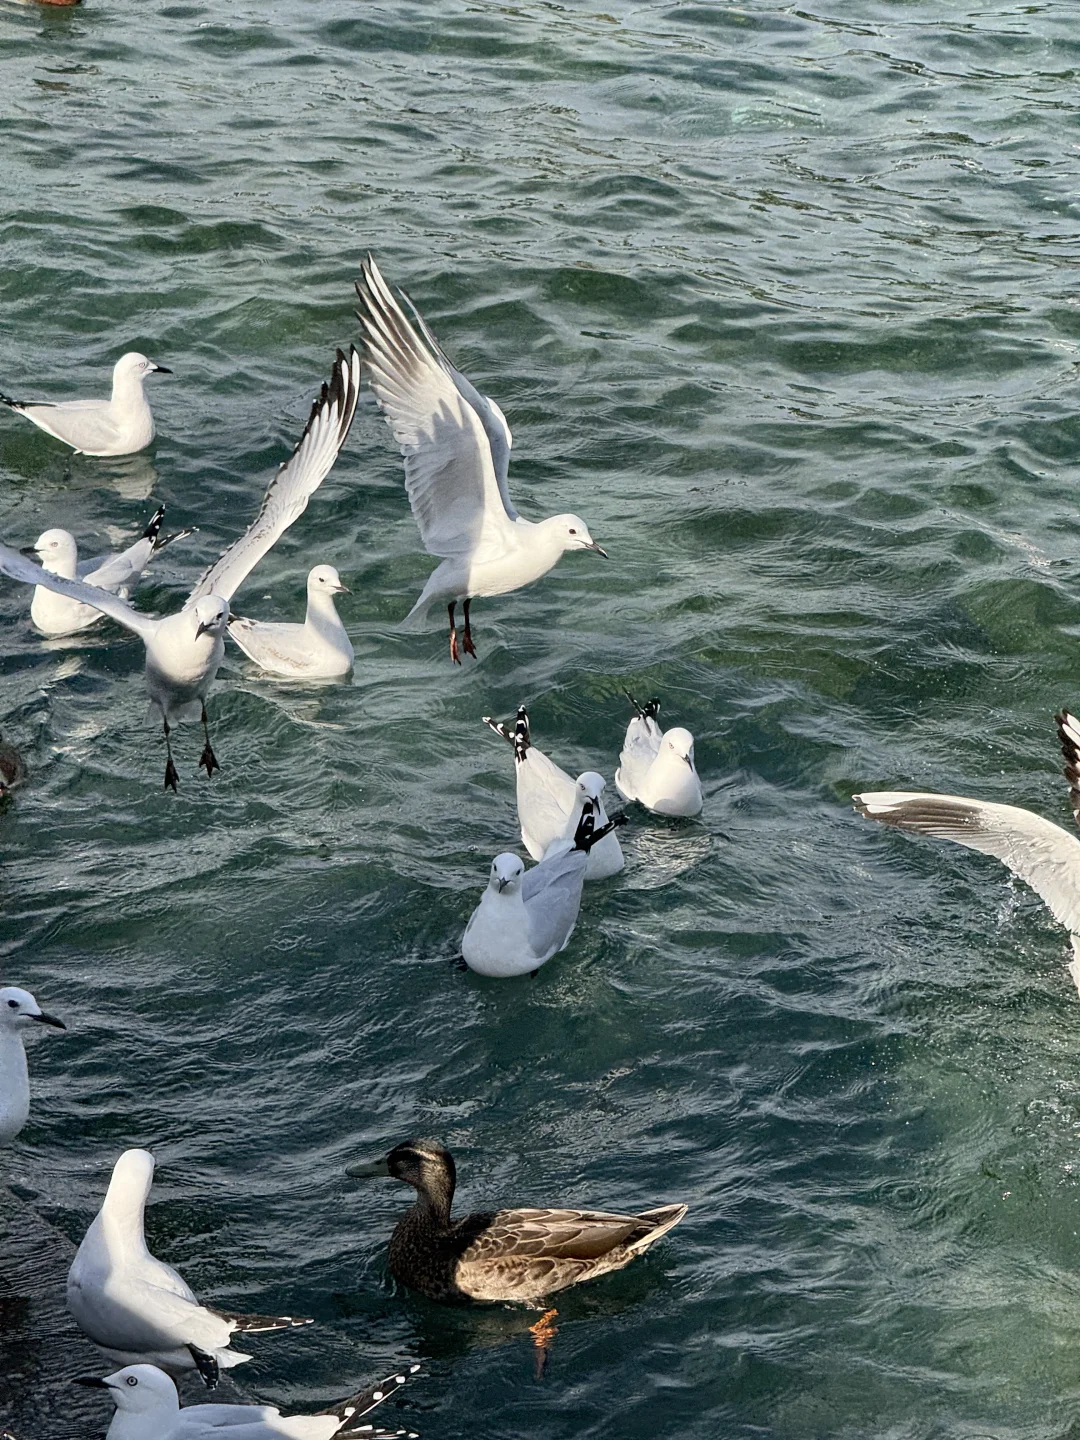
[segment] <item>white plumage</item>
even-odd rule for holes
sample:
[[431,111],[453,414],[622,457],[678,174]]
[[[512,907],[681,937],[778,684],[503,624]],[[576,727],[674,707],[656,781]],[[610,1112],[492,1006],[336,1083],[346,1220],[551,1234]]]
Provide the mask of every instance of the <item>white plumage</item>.
[[[1074,957],[1068,968],[1080,992],[1080,839],[1056,824],[1023,808],[964,797],[923,792],[865,792],[852,796],[856,809],[863,815],[902,830],[948,840],[997,858],[1037,893],[1055,918],[1071,932]],[[1066,761],[1065,773],[1070,782],[1074,818],[1080,816],[1080,724],[1068,711],[1057,717],[1059,738]]]
[[509,427],[497,404],[481,394],[450,364],[418,315],[423,340],[391,293],[370,255],[357,286],[366,362],[373,391],[405,459],[405,485],[426,552],[441,559],[411,613],[424,612],[432,602],[448,605],[451,659],[460,661],[454,617],[456,602],[464,601],[463,650],[475,656],[468,609],[472,598],[502,594],[526,586],[547,573],[566,550],[589,549],[604,555],[579,517],[565,513],[534,524],[522,518],[510,502],[506,478],[511,442]]
[[347,674],[354,663],[354,650],[334,605],[334,594],[349,593],[333,566],[321,565],[310,570],[307,580],[307,609],[304,624],[264,622],[234,615],[229,624],[229,634],[238,646],[265,672],[290,679],[303,680],[338,678]]
[[141,637],[146,651],[145,678],[151,706],[161,717],[167,745],[166,786],[176,787],[179,779],[171,757],[170,726],[181,720],[202,719],[206,744],[199,762],[210,776],[219,767],[208,737],[205,699],[223,658],[230,599],[247,575],[306,507],[309,499],[329,472],[349,432],[358,395],[360,359],[353,348],[347,358],[339,349],[330,381],[323,385],[297,447],[272,479],[254,523],[202,575],[178,613],[158,619],[137,611],[126,601],[81,581],[53,575],[7,547],[0,544],[0,571],[20,581],[41,586],[98,609]]
[[29,1076],[23,1041],[24,1031],[34,1023],[65,1029],[63,1022],[43,1012],[32,994],[17,987],[0,988],[0,1145],[5,1145],[15,1139],[27,1122],[30,1108]]
[[81,400],[57,402],[22,402],[0,395],[0,402],[80,453],[95,456],[117,456],[135,453],[150,444],[155,433],[153,416],[143,390],[144,378],[153,373],[170,374],[168,368],[157,365],[139,352],[128,352],[115,363],[110,400]]
[[700,813],[703,803],[701,786],[694,762],[694,740],[689,731],[679,726],[663,733],[658,723],[659,701],[654,699],[642,707],[628,695],[636,713],[628,725],[615,778],[616,789],[625,800],[637,802],[658,814],[675,817],[691,817]]

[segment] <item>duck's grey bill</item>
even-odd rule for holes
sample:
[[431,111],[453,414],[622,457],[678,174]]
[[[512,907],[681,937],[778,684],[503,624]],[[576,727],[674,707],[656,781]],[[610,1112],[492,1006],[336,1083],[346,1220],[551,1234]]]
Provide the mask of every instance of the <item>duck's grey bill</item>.
[[363,1178],[375,1176],[389,1176],[390,1172],[388,1162],[386,1158],[372,1162],[359,1162],[346,1167],[346,1175],[356,1178]]
[[66,1025],[58,1018],[50,1015],[43,1012],[31,1018],[38,1023],[45,1024],[62,1030],[66,1030]]

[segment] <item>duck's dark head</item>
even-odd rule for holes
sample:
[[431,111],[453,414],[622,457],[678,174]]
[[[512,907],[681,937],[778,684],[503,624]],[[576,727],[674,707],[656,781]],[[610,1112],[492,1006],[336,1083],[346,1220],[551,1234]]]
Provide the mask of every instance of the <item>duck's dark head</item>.
[[422,1138],[409,1140],[398,1145],[382,1159],[374,1162],[361,1162],[346,1167],[346,1174],[353,1177],[388,1176],[402,1181],[412,1186],[422,1194],[452,1197],[456,1182],[456,1172],[453,1157],[439,1140]]

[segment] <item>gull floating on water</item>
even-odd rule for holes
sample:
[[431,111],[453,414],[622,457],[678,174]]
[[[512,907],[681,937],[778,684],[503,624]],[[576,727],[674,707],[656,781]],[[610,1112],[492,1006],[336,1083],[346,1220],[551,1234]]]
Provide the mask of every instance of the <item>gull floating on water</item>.
[[615,779],[616,790],[627,801],[636,801],[655,813],[675,817],[693,817],[701,811],[703,804],[701,785],[694,763],[694,739],[689,731],[679,726],[662,733],[658,721],[660,701],[655,698],[642,707],[626,692],[635,713],[628,726]]
[[[407,1375],[400,1372],[319,1414],[283,1417],[276,1407],[244,1404],[202,1404],[181,1408],[176,1387],[170,1376],[154,1365],[136,1363],[105,1377],[79,1377],[75,1383],[108,1390],[116,1409],[105,1440],[237,1440],[331,1440],[334,1436],[363,1435],[370,1437],[410,1435],[406,1430],[382,1430],[361,1421],[406,1383]],[[415,1364],[408,1367],[408,1374],[414,1374],[421,1368]]]
[[[79,561],[76,541],[68,531],[56,527],[43,532],[32,546],[24,547],[21,553],[36,556],[44,569],[63,578],[76,579],[127,599],[153,557],[171,543],[195,533],[189,528],[163,537],[160,532],[165,510],[163,505],[158,508],[139,538],[125,550]],[[40,585],[35,587],[31,605],[31,618],[38,630],[51,637],[70,635],[86,629],[105,617],[100,610],[56,593]]]
[[8,1144],[19,1134],[28,1119],[30,1103],[28,1072],[22,1033],[32,1023],[42,1024],[64,1030],[66,1026],[62,1021],[42,1011],[31,993],[16,987],[0,988],[0,1144]]
[[[487,716],[482,717],[485,724],[513,746],[515,759],[516,797],[522,840],[534,860],[542,860],[552,846],[573,839],[585,802],[591,800],[596,826],[602,829],[609,824],[601,797],[607,783],[597,772],[584,772],[575,781],[532,743],[529,719],[525,706],[519,706],[513,730]],[[613,830],[609,832],[588,851],[585,880],[596,880],[610,877],[624,867],[623,851]]]
[[[852,796],[854,807],[863,815],[902,830],[949,840],[1000,859],[1014,875],[1026,882],[1045,903],[1056,920],[1070,930],[1074,957],[1068,969],[1080,992],[1080,840],[1055,823],[1020,807],[928,792],[865,792]],[[1080,825],[1080,722],[1067,711],[1055,717],[1070,788],[1070,801],[1075,821]]]
[[264,622],[237,616],[230,621],[229,634],[239,647],[265,672],[291,679],[324,679],[344,676],[352,667],[354,659],[353,647],[335,608],[333,595],[351,593],[331,565],[318,565],[310,571],[307,580],[307,610],[304,624]]
[[134,453],[149,445],[155,434],[154,420],[143,390],[144,379],[151,374],[171,374],[171,370],[156,364],[138,352],[128,352],[117,361],[113,370],[112,392],[109,400],[80,400],[60,402],[20,402],[0,394],[0,403],[22,415],[49,434],[72,447],[76,452],[94,456],[118,456]]
[[574,838],[552,846],[538,864],[526,871],[521,858],[510,853],[499,854],[492,863],[488,885],[467,926],[462,942],[462,956],[469,968],[487,977],[504,978],[532,973],[569,943],[579,912],[589,850],[626,819],[620,815],[600,829],[594,828],[593,801],[585,800]]
[[205,743],[199,763],[210,777],[219,766],[209,739],[205,700],[223,658],[230,598],[279,537],[304,512],[309,499],[331,469],[348,434],[356,404],[359,381],[359,356],[352,348],[347,358],[339,349],[332,376],[313,405],[306,428],[290,459],[279,468],[250,527],[203,574],[178,613],[159,619],[135,610],[128,602],[78,580],[68,580],[45,571],[8,547],[0,545],[0,571],[17,580],[46,587],[61,595],[96,607],[142,638],[146,652],[145,679],[152,710],[161,716],[167,749],[165,785],[176,790],[179,778],[171,754],[170,727],[180,721],[202,719]]
[[475,657],[469,616],[472,598],[508,593],[531,583],[550,571],[565,550],[587,549],[605,555],[579,516],[564,513],[536,523],[521,518],[510,500],[507,482],[511,435],[502,411],[450,364],[417,312],[422,339],[390,292],[372,257],[368,257],[356,286],[366,362],[373,391],[405,459],[405,484],[426,552],[441,559],[410,614],[426,611],[433,602],[448,605],[451,660],[460,663],[455,616],[456,602],[464,601],[463,650]]
[[286,1316],[246,1316],[217,1311],[202,1305],[177,1271],[151,1255],[144,1239],[144,1212],[153,1177],[155,1160],[147,1150],[126,1150],[116,1162],[104,1202],[78,1248],[67,1279],[67,1307],[79,1326],[106,1355],[122,1364],[152,1363],[173,1374],[196,1368],[210,1389],[218,1382],[220,1368],[232,1367],[252,1357],[229,1348],[234,1332],[259,1333],[306,1326],[311,1320]]

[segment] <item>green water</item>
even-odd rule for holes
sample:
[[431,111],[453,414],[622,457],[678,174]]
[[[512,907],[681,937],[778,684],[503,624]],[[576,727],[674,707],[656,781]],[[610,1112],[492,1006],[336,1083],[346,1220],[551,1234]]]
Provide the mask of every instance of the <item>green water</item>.
[[[0,389],[17,396],[95,394],[121,352],[137,347],[176,372],[152,390],[160,437],[146,454],[115,462],[76,457],[16,418],[0,414],[1,538],[20,546],[54,523],[99,546],[144,524],[154,499],[200,534],[158,561],[139,603],[166,611],[250,517],[339,346],[357,337],[351,286],[366,250],[411,293],[456,361],[504,408],[515,436],[512,487],[527,516],[579,510],[612,559],[570,555],[536,588],[475,606],[479,663],[451,668],[441,627],[401,628],[427,574],[391,439],[367,394],[340,464],[237,600],[260,618],[299,618],[310,564],[338,566],[358,662],[349,684],[306,690],[259,679],[234,650],[209,706],[221,775],[197,776],[198,733],[179,738],[180,796],[162,794],[160,739],[145,723],[140,646],[112,625],[63,648],[41,644],[19,586],[0,584],[0,727],[26,746],[34,780],[0,822],[1,971],[70,1023],[33,1046],[34,1116],[0,1169],[62,1233],[79,1238],[123,1146],[148,1145],[160,1162],[148,1224],[152,1246],[220,1307],[312,1314],[306,1333],[252,1340],[243,1394],[314,1409],[410,1357],[425,1365],[392,1417],[434,1440],[712,1440],[715,1436],[1064,1437],[1080,1400],[1080,1016],[1065,933],[992,860],[877,830],[850,812],[851,791],[895,784],[1011,800],[1068,822],[1051,714],[1078,703],[1079,30],[1066,3],[836,0],[828,13],[772,5],[302,0],[228,6],[90,0],[75,12],[0,5]],[[479,722],[529,701],[536,739],[567,768],[612,771],[627,713],[621,687],[662,695],[665,715],[693,730],[707,802],[701,822],[677,827],[634,813],[624,875],[589,890],[573,945],[529,983],[486,983],[449,965],[493,854],[515,840],[510,754]],[[347,1182],[343,1166],[411,1134],[438,1134],[458,1155],[461,1204],[691,1205],[686,1222],[631,1269],[564,1296],[548,1374],[536,1380],[523,1311],[437,1309],[386,1281],[385,1244],[408,1193],[386,1182]],[[24,1354],[4,1414],[20,1438],[102,1435],[108,1409]],[[43,1423],[35,1387],[65,1396]]]

